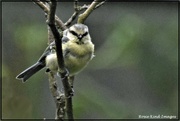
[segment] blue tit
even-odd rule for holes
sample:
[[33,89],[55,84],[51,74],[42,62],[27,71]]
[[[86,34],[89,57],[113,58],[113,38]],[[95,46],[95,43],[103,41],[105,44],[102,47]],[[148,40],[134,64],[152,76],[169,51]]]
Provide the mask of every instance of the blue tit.
[[[62,45],[63,57],[64,59],[65,67],[69,72],[69,76],[73,76],[77,74],[86,67],[89,62],[94,56],[94,44],[92,43],[88,28],[86,25],[82,24],[74,24],[74,25],[64,31],[63,30]],[[53,74],[57,74],[58,69],[58,65],[56,53],[55,48],[55,42],[52,42],[45,50],[41,57],[39,59],[36,63],[25,70],[19,74],[16,78],[21,80],[24,82],[37,72],[43,68],[46,68],[46,72],[52,72]]]

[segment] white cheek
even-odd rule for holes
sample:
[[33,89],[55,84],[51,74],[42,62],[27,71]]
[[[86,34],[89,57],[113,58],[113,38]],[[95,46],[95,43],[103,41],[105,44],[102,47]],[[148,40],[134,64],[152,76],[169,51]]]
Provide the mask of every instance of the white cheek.
[[91,41],[91,40],[90,36],[86,36],[83,38],[83,42],[86,43],[90,41]]
[[67,37],[71,40],[78,38],[70,33],[69,34],[68,32]]

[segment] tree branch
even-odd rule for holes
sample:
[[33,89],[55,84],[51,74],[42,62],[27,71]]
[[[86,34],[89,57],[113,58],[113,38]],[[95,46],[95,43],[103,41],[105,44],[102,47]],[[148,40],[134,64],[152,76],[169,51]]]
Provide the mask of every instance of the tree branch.
[[89,6],[85,6],[83,7],[87,7],[87,8],[85,12],[79,15],[78,19],[78,23],[84,23],[84,22],[87,18],[92,12],[94,9],[98,8],[105,3],[105,1],[101,2],[99,1],[101,0],[94,0]]
[[75,11],[73,14],[68,20],[65,24],[65,26],[67,26],[71,25],[72,21],[74,21],[79,13],[80,12]]
[[48,20],[47,22],[54,36],[56,47],[57,58],[59,66],[61,72],[65,73],[66,71],[65,69],[63,56],[62,49],[62,42],[61,44],[62,35],[61,37],[55,25],[55,17],[54,19],[56,7],[56,2],[52,2],[50,5],[50,11],[48,15]]
[[56,49],[57,58],[59,69],[60,69],[58,73],[62,76],[61,77],[64,89],[65,97],[65,105],[67,116],[67,118],[73,120],[73,116],[72,101],[72,97],[73,91],[68,81],[68,72],[65,67],[64,62],[62,48],[62,44],[61,40],[62,38],[62,34],[61,37],[55,25],[55,18],[56,4],[57,6],[56,0],[51,0],[50,9],[49,13],[48,14],[48,20],[47,22],[49,26],[50,27],[55,39]]
[[[49,8],[42,2],[38,0],[31,0],[36,4],[47,14],[50,12]],[[59,29],[60,28],[63,32],[63,30],[67,29],[67,28],[63,22],[62,22],[60,18],[59,20],[59,18],[56,14],[55,16],[55,21]]]
[[[74,21],[81,11],[82,11],[87,9],[91,6],[89,5],[84,4],[83,6],[79,6],[78,4],[78,0],[74,0],[74,8],[75,12],[73,14],[68,20],[65,24],[65,26],[67,26],[72,25],[70,24]],[[103,1],[97,4],[94,8],[95,9],[100,8],[98,7],[102,6],[105,2],[107,0]]]
[[49,72],[51,73],[48,73],[49,80],[49,84],[50,90],[54,99],[54,100],[56,104],[56,114],[55,119],[62,119],[60,120],[64,119],[65,115],[65,98],[64,94],[60,92],[57,85],[56,80],[53,73]]
[[78,9],[78,0],[74,0],[74,8],[75,12],[73,14],[68,20],[65,24],[67,26],[69,26],[72,22],[73,21],[75,20],[80,11]]
[[[56,112],[55,119],[58,119],[63,120],[65,117],[65,97],[63,93],[59,91],[58,84],[57,86],[57,81],[53,74],[54,73],[49,72],[48,74],[49,80],[49,86],[50,90],[55,102],[56,106]],[[54,37],[52,32],[49,26],[47,26],[48,32],[48,44],[52,43],[54,41]],[[48,6],[49,8],[49,4],[48,3],[44,3]],[[45,13],[46,18],[47,18],[47,14]]]

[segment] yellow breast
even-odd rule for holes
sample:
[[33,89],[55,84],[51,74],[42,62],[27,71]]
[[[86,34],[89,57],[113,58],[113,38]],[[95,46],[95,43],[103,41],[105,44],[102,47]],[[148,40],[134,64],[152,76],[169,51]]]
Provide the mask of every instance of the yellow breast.
[[94,44],[91,43],[93,42],[89,42],[85,44],[79,44],[70,42],[63,45],[63,49],[65,49],[65,48],[69,50],[69,52],[66,56],[65,58],[64,56],[65,61],[65,65],[68,70],[69,70],[70,74],[70,75],[74,75],[83,69],[89,62],[92,58],[94,54]]

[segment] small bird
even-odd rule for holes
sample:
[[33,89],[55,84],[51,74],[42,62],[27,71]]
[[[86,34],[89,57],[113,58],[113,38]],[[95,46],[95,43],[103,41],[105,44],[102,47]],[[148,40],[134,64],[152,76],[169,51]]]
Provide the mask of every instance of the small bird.
[[[79,24],[75,24],[68,29],[67,29],[63,31],[62,43],[63,59],[64,57],[65,68],[68,70],[69,74],[70,77],[75,75],[77,74],[86,67],[89,62],[94,56],[94,44],[92,43],[88,28],[86,25],[77,23]],[[44,52],[35,64],[31,66],[22,72],[18,75],[17,75],[16,79],[19,79],[23,81],[21,82],[24,82],[37,72],[43,68],[46,68],[46,72],[52,72],[53,74],[57,74],[58,69],[58,65],[55,45],[55,42],[52,42],[45,50]]]

